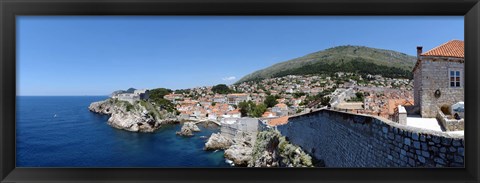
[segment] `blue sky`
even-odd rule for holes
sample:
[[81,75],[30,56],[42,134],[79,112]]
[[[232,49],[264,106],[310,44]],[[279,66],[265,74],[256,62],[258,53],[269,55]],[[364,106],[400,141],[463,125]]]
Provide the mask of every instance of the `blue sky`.
[[228,16],[224,17],[214,16],[50,16],[17,16],[17,95],[106,95],[117,89],[138,88],[155,88],[162,87],[176,89],[213,85],[222,83],[231,84],[247,74],[274,64],[335,46],[346,45],[359,45],[398,51],[411,55],[416,55],[416,45],[423,45],[425,51],[453,39],[464,40],[464,20],[462,16],[451,17],[441,16],[366,16],[360,17],[338,16]]

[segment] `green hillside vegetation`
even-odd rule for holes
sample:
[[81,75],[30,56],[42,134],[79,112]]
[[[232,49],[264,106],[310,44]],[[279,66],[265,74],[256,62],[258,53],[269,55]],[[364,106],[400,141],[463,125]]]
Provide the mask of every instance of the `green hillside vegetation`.
[[240,102],[238,106],[240,108],[241,116],[244,117],[248,116],[249,117],[261,117],[264,112],[266,111],[267,107],[266,105],[262,103],[257,105],[252,101],[243,101],[245,102]]
[[227,85],[223,84],[220,84],[213,86],[211,90],[212,90],[212,92],[219,94],[228,94],[233,92]]
[[280,77],[288,75],[324,74],[331,74],[337,72],[347,72],[358,73],[362,75],[372,74],[373,75],[379,74],[385,77],[400,78],[412,78],[411,70],[412,70],[417,58],[406,54],[394,51],[366,47],[364,46],[339,46],[313,53],[287,61],[276,64],[269,67],[252,73],[239,80],[236,84],[249,81],[255,81],[275,77]]
[[149,100],[152,102],[154,102],[156,106],[158,106],[163,109],[168,111],[169,112],[177,112],[174,104],[170,102],[170,101],[163,98],[164,96],[173,92],[172,90],[164,88],[158,88],[150,90]]

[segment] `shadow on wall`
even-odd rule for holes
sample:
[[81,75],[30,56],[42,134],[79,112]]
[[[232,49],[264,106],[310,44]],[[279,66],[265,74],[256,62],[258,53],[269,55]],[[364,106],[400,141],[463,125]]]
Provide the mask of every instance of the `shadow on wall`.
[[462,135],[450,134],[411,127],[398,124],[385,119],[364,115],[360,115],[335,111],[326,109],[290,118],[288,123],[277,127],[277,129],[293,143],[299,146],[316,159],[324,161],[326,167],[464,167],[464,140]]

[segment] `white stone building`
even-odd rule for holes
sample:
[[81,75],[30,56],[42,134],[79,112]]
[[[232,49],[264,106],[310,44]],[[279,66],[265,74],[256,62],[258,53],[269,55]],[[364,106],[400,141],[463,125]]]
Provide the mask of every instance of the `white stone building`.
[[452,40],[434,48],[426,52],[422,52],[422,46],[417,47],[417,62],[413,70],[414,78],[414,100],[416,108],[423,118],[435,118],[439,110],[443,107],[452,105],[458,102],[464,101],[464,41],[456,40]]
[[142,100],[148,100],[149,98],[149,90],[147,89],[143,89],[141,90],[135,90],[134,93],[123,93],[117,94],[112,96],[112,98],[117,99],[121,101],[126,101],[132,104],[137,101]]
[[242,93],[236,93],[232,94],[228,94],[227,97],[227,103],[230,105],[237,105],[241,102],[247,101],[251,100],[250,96],[248,94]]

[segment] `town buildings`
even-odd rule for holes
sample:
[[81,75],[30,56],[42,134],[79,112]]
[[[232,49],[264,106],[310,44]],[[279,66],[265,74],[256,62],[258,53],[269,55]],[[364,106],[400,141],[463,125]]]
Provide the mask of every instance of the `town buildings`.
[[228,94],[227,96],[227,100],[228,104],[233,105],[237,105],[241,102],[247,101],[251,99],[250,98],[248,94],[244,93],[235,93],[233,94]]

